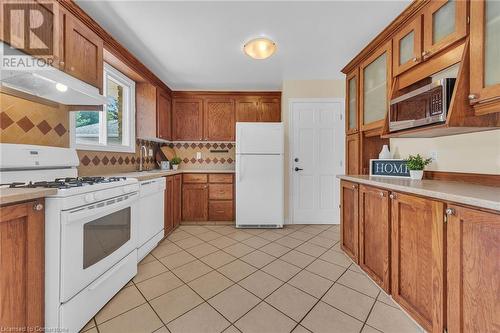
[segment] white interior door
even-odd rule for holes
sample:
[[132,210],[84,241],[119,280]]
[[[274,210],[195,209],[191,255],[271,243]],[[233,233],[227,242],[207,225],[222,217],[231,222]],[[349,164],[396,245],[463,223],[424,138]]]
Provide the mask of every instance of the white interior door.
[[343,102],[317,101],[298,101],[291,104],[292,127],[290,131],[291,137],[291,159],[290,164],[292,174],[291,178],[292,182],[291,190],[292,200],[292,219],[294,224],[312,223],[323,224],[333,224],[340,223],[339,198],[339,189],[340,183],[335,175],[343,173],[344,144],[343,107]]

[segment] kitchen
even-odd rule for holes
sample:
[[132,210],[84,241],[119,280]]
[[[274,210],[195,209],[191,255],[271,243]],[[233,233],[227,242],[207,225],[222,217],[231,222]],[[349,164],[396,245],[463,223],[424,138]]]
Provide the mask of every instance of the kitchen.
[[[301,2],[219,2],[0,1],[2,53],[0,133],[0,329],[5,330],[60,330],[75,332],[498,332],[500,226],[500,11],[497,1]],[[232,22],[242,11],[247,13],[229,29],[219,22]],[[353,15],[365,23],[351,29]]]

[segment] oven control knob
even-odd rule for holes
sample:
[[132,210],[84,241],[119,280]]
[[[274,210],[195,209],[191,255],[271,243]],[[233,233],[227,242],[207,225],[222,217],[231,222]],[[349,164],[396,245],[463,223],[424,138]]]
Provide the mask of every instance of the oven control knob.
[[94,201],[94,195],[91,193],[89,193],[85,195],[84,198],[85,202],[89,203]]

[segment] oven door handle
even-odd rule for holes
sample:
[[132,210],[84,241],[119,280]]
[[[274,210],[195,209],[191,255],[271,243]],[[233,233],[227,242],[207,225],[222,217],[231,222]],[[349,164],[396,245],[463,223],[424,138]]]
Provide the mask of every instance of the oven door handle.
[[[90,221],[96,218],[98,218],[117,211],[124,208],[132,206],[130,205],[139,198],[138,192],[135,192],[98,202],[75,209],[70,211],[66,211],[62,212],[62,217],[61,221],[63,225],[67,225],[71,224],[75,222],[82,222]],[[123,198],[120,200],[118,199]]]
[[91,291],[95,289],[110,278],[116,272],[123,266],[128,262],[126,261],[122,261],[117,264],[112,268],[102,275],[93,283],[87,288],[90,292]]

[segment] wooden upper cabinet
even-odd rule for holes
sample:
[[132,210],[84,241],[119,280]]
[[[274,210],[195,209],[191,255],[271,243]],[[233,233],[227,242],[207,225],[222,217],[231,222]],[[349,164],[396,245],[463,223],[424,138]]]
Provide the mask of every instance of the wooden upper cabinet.
[[[470,101],[473,105],[477,103],[476,112],[482,114],[492,112],[500,112],[500,23],[500,1],[470,1],[470,64],[471,68],[470,73]],[[488,107],[482,107],[482,104],[489,104]]]
[[44,283],[44,251],[45,247],[44,238],[44,219],[43,200],[35,201],[0,207],[0,260],[1,264],[0,275],[0,326],[5,329],[13,328],[17,331],[27,332],[36,331],[44,326],[44,306],[45,302]]
[[394,299],[428,332],[443,332],[445,316],[444,310],[445,278],[446,269],[445,264],[444,243],[444,203],[433,200],[399,193],[393,193],[391,212],[392,217],[391,222],[391,292]]
[[204,139],[210,141],[214,141],[218,140],[223,141],[235,141],[235,103],[234,99],[223,98],[217,99],[213,98],[204,100]]
[[69,74],[98,88],[102,91],[103,81],[103,41],[88,27],[70,14],[64,11],[63,17],[64,21],[64,70]]
[[250,98],[247,97],[243,98],[238,98],[236,102],[236,122],[257,122],[259,117],[258,113],[259,113],[259,98]]
[[468,1],[460,0],[432,0],[426,7],[424,13],[424,23],[423,49],[422,56],[424,60],[447,47],[457,41],[466,36],[467,32],[467,5]]
[[203,140],[203,100],[196,98],[188,99],[190,98],[173,98],[173,105],[172,122],[173,130],[173,140],[194,140],[199,141]]
[[396,76],[405,71],[413,67],[419,63],[421,59],[422,49],[422,19],[421,15],[417,15],[417,17],[411,22],[403,27],[393,38],[393,74]]
[[182,193],[182,220],[187,221],[206,221],[208,218],[208,184],[183,184]]
[[[62,46],[60,36],[62,36],[61,27],[60,4],[56,1],[45,1],[33,0],[28,2],[12,2],[2,1],[0,12],[0,17],[6,20],[0,29],[0,40],[26,53],[34,56],[52,60],[52,66],[59,68],[60,66]],[[25,21],[25,10],[29,10],[30,24],[38,29],[32,31],[28,29],[28,25]],[[26,43],[26,38],[29,34],[30,38],[29,43]]]
[[341,181],[340,193],[341,205],[341,247],[347,255],[348,255],[357,263],[359,262],[358,251],[358,243],[359,239],[358,228],[358,186],[357,184],[345,181]]
[[357,68],[347,75],[346,82],[346,108],[347,106],[345,121],[346,134],[357,133],[358,129],[359,101],[359,69]]
[[391,72],[392,65],[391,46],[392,42],[388,42],[377,50],[360,65],[360,106],[361,130],[370,130],[382,127],[388,108],[388,96],[392,79]]
[[356,133],[352,134],[346,136],[346,159],[345,166],[346,174],[351,175],[360,175],[360,142],[359,135],[360,134]]
[[263,122],[281,122],[281,104],[279,98],[259,98],[259,104],[258,121]]
[[499,307],[499,291],[500,271],[499,267],[500,249],[500,215],[458,206],[452,205],[448,207],[447,244],[448,300],[447,304],[448,312],[447,320],[449,333],[476,332],[493,332],[498,331]]
[[172,140],[172,106],[171,99],[167,92],[158,88],[157,91],[157,97],[156,114],[157,122],[156,126],[158,139],[159,138],[166,140]]
[[388,293],[390,293],[390,203],[388,191],[368,186],[360,185],[359,188],[359,264],[376,283]]

